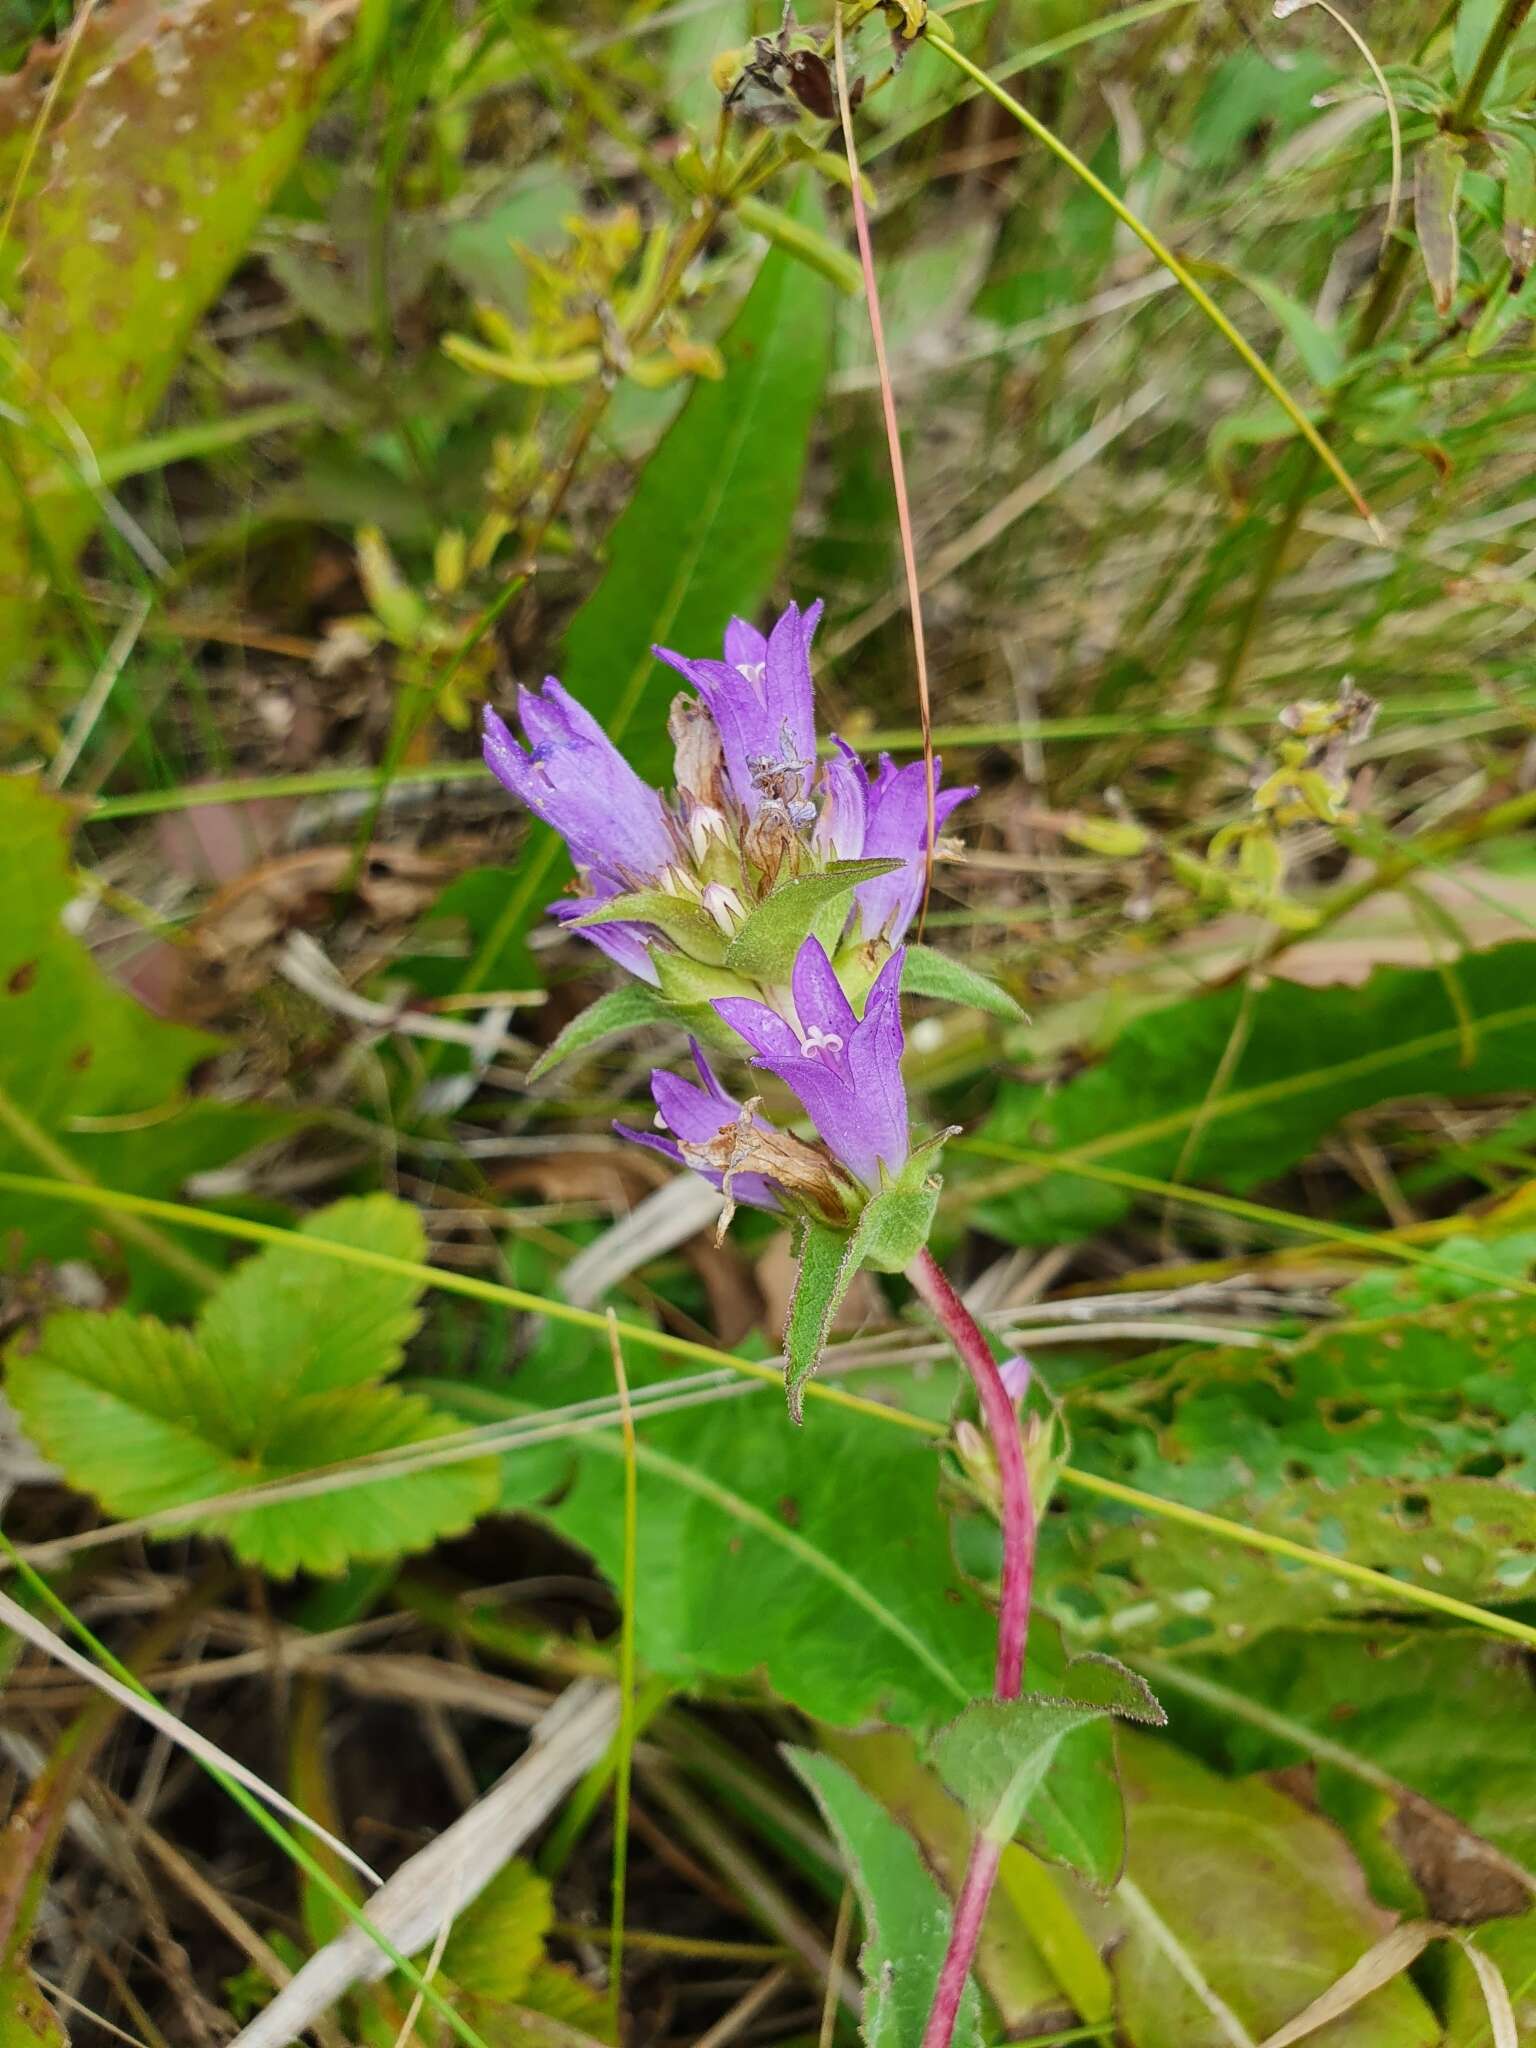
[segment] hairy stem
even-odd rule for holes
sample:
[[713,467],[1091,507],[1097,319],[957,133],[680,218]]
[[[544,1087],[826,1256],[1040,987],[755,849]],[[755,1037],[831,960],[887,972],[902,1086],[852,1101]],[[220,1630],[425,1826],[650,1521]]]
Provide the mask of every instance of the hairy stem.
[[[1034,1571],[1035,1521],[1019,1421],[984,1334],[926,1247],[908,1269],[908,1278],[941,1325],[973,1381],[994,1448],[1001,1482],[1004,1550],[994,1693],[999,1701],[1017,1698],[1021,1689]],[[923,2048],[949,2048],[1001,1857],[1002,1845],[978,1833],[970,1854],[923,2039]]]

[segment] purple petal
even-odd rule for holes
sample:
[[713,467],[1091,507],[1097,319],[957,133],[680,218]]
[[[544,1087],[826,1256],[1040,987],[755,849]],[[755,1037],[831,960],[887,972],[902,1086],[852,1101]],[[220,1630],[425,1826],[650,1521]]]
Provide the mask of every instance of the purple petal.
[[754,999],[732,997],[715,999],[711,1005],[718,1015],[747,1042],[755,1054],[763,1058],[792,1059],[800,1055],[800,1040],[792,1028],[777,1012]]
[[1032,1370],[1029,1358],[1022,1353],[1013,1355],[999,1365],[998,1372],[1004,1388],[1010,1400],[1017,1404],[1027,1392],[1030,1384]]
[[763,796],[753,780],[753,763],[762,759],[803,761],[804,787],[808,787],[815,756],[813,689],[809,662],[810,640],[822,608],[818,601],[803,614],[791,603],[766,639],[743,621],[733,619],[725,637],[725,660],[691,659],[659,646],[652,652],[685,675],[702,697],[719,731],[732,789],[749,815],[755,814]]
[[835,1037],[840,1051],[848,1048],[859,1024],[823,946],[814,936],[808,936],[800,947],[792,972],[792,991],[803,1042]]
[[519,690],[520,717],[531,747],[524,751],[493,710],[484,714],[484,755],[488,766],[513,796],[562,835],[577,863],[618,876],[649,878],[660,873],[676,854],[660,796],[637,776],[593,717],[551,677],[541,694]]
[[[897,770],[885,754],[869,793],[863,857],[904,858],[904,867],[862,885],[856,892],[861,934],[866,938],[884,936],[891,944],[899,943],[917,910],[922,892],[927,831],[927,789],[925,764],[920,760]],[[977,792],[974,787],[938,788],[942,762],[935,758],[935,822],[940,831],[955,807]]]
[[833,743],[838,750],[822,767],[820,782],[821,807],[813,836],[814,847],[824,860],[860,858],[865,844],[869,779],[863,765],[851,748],[834,734]]

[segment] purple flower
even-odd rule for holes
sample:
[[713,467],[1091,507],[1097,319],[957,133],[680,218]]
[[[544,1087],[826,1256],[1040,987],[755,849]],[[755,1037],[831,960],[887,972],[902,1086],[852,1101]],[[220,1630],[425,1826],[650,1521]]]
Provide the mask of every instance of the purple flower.
[[[864,784],[865,821],[862,842],[853,852],[864,857],[905,858],[905,866],[861,885],[855,893],[861,934],[866,939],[881,937],[898,945],[916,913],[922,895],[927,839],[927,789],[925,763],[919,759],[897,770],[888,755],[881,754],[879,772],[872,781],[858,758],[844,747],[843,758]],[[939,831],[956,806],[976,794],[976,787],[940,789],[941,761],[934,757],[935,823]],[[835,797],[840,809],[852,810],[840,784]]]
[[542,695],[519,689],[519,713],[529,746],[525,752],[493,710],[484,712],[484,759],[508,791],[564,838],[577,865],[601,871],[620,884],[655,877],[677,858],[677,848],[659,794],[640,779],[595,720],[554,678],[546,679]]
[[765,797],[764,777],[798,777],[798,793],[808,790],[817,754],[809,647],[823,608],[819,600],[803,612],[792,602],[766,637],[742,619],[733,618],[725,631],[724,660],[691,659],[659,646],[652,651],[684,675],[700,694],[719,732],[732,791],[750,817]]
[[862,1019],[856,1018],[823,946],[809,936],[798,951],[792,975],[792,993],[798,1028],[766,1005],[747,998],[716,999],[714,1010],[748,1042],[756,1056],[753,1063],[778,1075],[797,1095],[829,1149],[867,1189],[879,1190],[882,1168],[895,1175],[909,1155],[907,1107],[900,1067],[904,1041],[900,1016],[900,984],[904,953],[897,949],[884,964],[869,993]]
[[[743,1106],[725,1090],[714,1073],[700,1044],[690,1039],[692,1057],[702,1085],[696,1085],[662,1069],[652,1071],[651,1086],[660,1121],[671,1135],[638,1131],[618,1123],[613,1127],[620,1135],[696,1171],[720,1189],[725,1174],[684,1155],[684,1146],[701,1148],[743,1122]],[[735,1201],[770,1210],[780,1209],[772,1184],[758,1172],[732,1172],[730,1192]],[[768,1128],[761,1118],[753,1118],[750,1123],[761,1130]]]

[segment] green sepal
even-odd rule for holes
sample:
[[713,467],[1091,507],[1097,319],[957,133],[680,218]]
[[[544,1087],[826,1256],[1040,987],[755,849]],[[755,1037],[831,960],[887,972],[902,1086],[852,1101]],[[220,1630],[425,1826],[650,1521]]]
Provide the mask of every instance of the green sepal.
[[1069,1661],[1063,1681],[1072,1689],[1069,1695],[1026,1694],[1010,1701],[976,1700],[935,1738],[930,1755],[946,1787],[966,1807],[983,1836],[1003,1845],[1022,1837],[1030,1848],[1029,1809],[1041,1789],[1061,1743],[1078,1729],[1111,1715],[1151,1725],[1165,1725],[1166,1715],[1145,1681],[1112,1658],[1092,1652]]
[[902,993],[949,1001],[979,1010],[1010,1023],[1027,1021],[1027,1014],[1012,995],[990,977],[944,953],[921,943],[907,944],[902,973]]
[[724,961],[731,969],[761,983],[786,981],[802,943],[814,932],[826,942],[830,923],[833,943],[855,889],[863,883],[889,873],[905,865],[900,859],[868,859],[836,861],[825,869],[784,882],[754,907],[724,953]]
[[630,983],[599,998],[570,1021],[529,1070],[528,1081],[534,1083],[569,1058],[615,1036],[652,1024],[672,1020],[673,1012],[665,997],[656,989],[642,983]]
[[727,941],[723,932],[697,901],[658,889],[644,889],[615,897],[582,917],[568,920],[565,929],[574,930],[622,922],[644,923],[661,931],[692,957],[717,966],[725,961]]
[[[903,1272],[927,1243],[942,1186],[940,1177],[927,1173],[921,1154],[915,1154],[901,1175],[868,1202],[859,1219],[857,1242],[859,1264],[884,1272]],[[942,1136],[922,1149],[923,1154],[934,1152],[943,1142]]]

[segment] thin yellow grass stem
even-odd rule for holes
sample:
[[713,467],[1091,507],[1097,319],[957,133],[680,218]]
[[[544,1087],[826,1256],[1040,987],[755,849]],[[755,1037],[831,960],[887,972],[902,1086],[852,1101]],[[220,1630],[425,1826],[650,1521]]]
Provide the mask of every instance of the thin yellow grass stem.
[[619,1700],[614,1801],[609,1972],[609,2001],[615,2038],[619,2035],[622,1995],[628,1841],[633,1753],[636,1739],[636,1609],[638,1593],[638,1464],[635,1428],[617,1318],[611,1308],[607,1312],[608,1337],[619,1399],[623,1448],[623,1514],[624,1548],[620,1593]]
[[1103,201],[1168,271],[1283,410],[1297,430],[1339,484],[1377,540],[1386,545],[1386,536],[1352,477],[1297,401],[1184,265],[1145,222],[1050,129],[954,45],[935,38],[925,38],[928,47],[971,78]]

